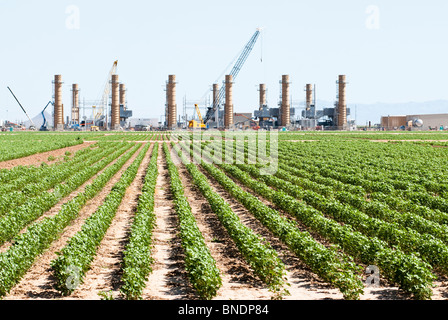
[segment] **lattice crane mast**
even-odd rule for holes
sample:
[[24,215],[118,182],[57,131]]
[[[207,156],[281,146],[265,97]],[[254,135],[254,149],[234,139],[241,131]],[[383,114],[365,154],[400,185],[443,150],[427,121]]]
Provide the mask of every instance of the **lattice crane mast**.
[[[234,80],[240,71],[256,43],[261,31],[261,28],[257,28],[256,32],[253,35],[249,41],[245,46],[243,50],[235,64],[232,69],[230,73],[233,77]],[[211,120],[216,121],[215,116],[217,107],[219,111],[219,109],[225,96],[225,86],[221,86],[218,94],[218,98],[217,105],[213,105],[207,108],[207,112],[205,116],[204,123],[206,123]]]

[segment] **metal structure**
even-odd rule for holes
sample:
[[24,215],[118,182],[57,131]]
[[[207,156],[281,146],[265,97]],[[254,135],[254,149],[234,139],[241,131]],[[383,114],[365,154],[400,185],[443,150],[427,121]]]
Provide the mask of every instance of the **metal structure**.
[[27,113],[24,108],[15,95],[10,88],[11,87],[7,87],[8,89],[11,93],[21,108],[22,110],[28,118],[31,124],[29,128],[31,130],[36,130],[36,127],[34,123]]
[[43,118],[43,123],[40,128],[39,131],[49,131],[47,127],[47,122],[44,112],[45,114],[45,111],[50,104],[54,105],[55,104],[51,101],[49,101],[42,111],[41,114]]
[[[229,75],[233,76],[233,81],[235,80],[248,57],[252,50],[260,34],[261,30],[259,27],[253,35],[249,41],[245,46],[243,50],[235,64],[232,69]],[[214,121],[218,123],[219,127],[219,111],[221,107],[225,94],[226,89],[223,85],[218,92],[217,99],[212,106],[208,107],[207,112],[204,119],[204,123],[206,124],[210,121]]]
[[[350,108],[347,108],[346,96],[345,92],[346,84],[346,77],[341,74],[336,82],[338,86],[337,91],[337,100],[334,104],[334,108],[324,108],[321,110],[317,110],[316,101],[316,85],[313,90],[311,84],[307,84],[305,91],[306,91],[305,110],[302,110],[302,119],[297,120],[297,124],[303,129],[315,129],[318,127],[322,127],[328,130],[345,130],[349,129],[348,126],[347,116],[350,115]],[[312,97],[314,94],[314,102],[312,102]]]
[[94,119],[95,124],[102,127],[107,128],[107,115],[105,114],[108,108],[108,101],[111,89],[112,76],[116,74],[117,69],[118,65],[118,60],[115,60],[109,72],[105,83],[101,101],[99,105],[94,107],[95,110]]
[[188,129],[189,128],[196,129],[200,128],[201,129],[206,129],[206,125],[205,125],[201,114],[199,108],[198,104],[195,104],[195,107],[197,115],[199,119],[199,122],[193,119],[189,121]]

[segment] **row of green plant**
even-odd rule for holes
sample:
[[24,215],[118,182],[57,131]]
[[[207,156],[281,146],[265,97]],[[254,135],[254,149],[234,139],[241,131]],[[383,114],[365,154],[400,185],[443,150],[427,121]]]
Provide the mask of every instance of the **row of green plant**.
[[211,207],[247,262],[259,278],[268,285],[269,289],[274,292],[276,298],[280,298],[285,294],[289,294],[285,287],[286,283],[285,278],[286,271],[283,263],[278,256],[278,254],[266,240],[258,235],[251,229],[243,224],[237,214],[232,210],[230,206],[220,195],[213,191],[206,176],[200,172],[196,165],[192,163],[187,164],[182,150],[178,149],[176,144],[172,143],[174,149],[181,159],[182,163],[186,163],[186,167],[192,179],[193,183],[207,200]]
[[98,144],[96,144],[76,151],[73,157],[69,157],[67,161],[56,163],[49,165],[44,162],[38,166],[30,165],[32,166],[17,166],[10,169],[4,169],[1,175],[0,182],[0,194],[5,194],[12,191],[16,191],[21,190],[27,185],[31,183],[37,182],[45,177],[51,173],[52,169],[64,164],[69,161],[73,163],[92,151],[93,148],[98,148]]
[[[446,202],[446,200],[439,197],[435,197],[424,192],[394,191],[384,192],[384,188],[388,189],[387,183],[383,188],[377,188],[381,191],[374,191],[365,185],[372,185],[369,181],[355,185],[349,184],[355,180],[349,174],[337,173],[332,173],[331,170],[319,170],[319,168],[315,168],[311,165],[306,166],[307,170],[299,168],[301,165],[297,163],[297,160],[283,154],[279,159],[281,163],[280,168],[293,172],[294,174],[311,180],[319,184],[321,193],[326,192],[331,193],[334,188],[356,194],[360,196],[363,195],[367,196],[372,200],[377,200],[385,203],[392,209],[396,210],[404,214],[411,213],[439,224],[448,224],[448,213],[441,210]],[[443,204],[441,209],[436,206],[441,203]],[[379,181],[377,185],[382,185]]]
[[423,234],[430,234],[448,244],[448,226],[440,224],[436,222],[427,219],[418,214],[406,211],[399,212],[391,208],[382,201],[376,200],[380,197],[377,195],[368,201],[365,196],[347,191],[340,191],[336,189],[331,190],[331,187],[323,185],[317,182],[302,177],[302,172],[293,167],[281,166],[286,170],[280,169],[276,174],[277,177],[290,182],[304,189],[312,190],[328,198],[332,198],[349,205],[372,217],[377,218],[392,223],[397,223],[402,230],[409,228]]
[[[360,266],[356,265],[351,257],[341,252],[338,246],[333,246],[327,247],[315,240],[308,231],[300,231],[296,222],[279,213],[278,211],[265,204],[255,196],[240,187],[221,170],[209,163],[202,161],[201,166],[223,187],[238,201],[243,205],[264,225],[276,236],[284,243],[315,273],[324,280],[340,290],[345,299],[358,299],[363,292],[364,286],[361,279],[362,270]],[[232,165],[224,164],[220,164],[219,167],[226,171],[231,170]],[[247,178],[255,183],[260,183],[254,181],[249,175]],[[194,149],[198,152],[201,152],[195,145]]]
[[67,135],[54,133],[50,134],[22,133],[15,133],[13,134],[4,134],[0,135],[0,162],[20,158],[38,153],[45,152],[68,147],[80,144],[84,142],[80,135]]
[[[106,168],[89,184],[71,200],[63,204],[61,208],[57,214],[51,217],[47,217],[30,225],[25,232],[18,234],[13,240],[14,245],[10,246],[7,250],[0,253],[0,297],[7,295],[10,291],[20,280],[34,263],[38,257],[46,251],[56,239],[58,239],[66,227],[78,217],[81,210],[89,200],[95,197],[104,187],[114,174],[115,175],[137,150],[140,147],[136,144],[131,150],[119,158],[111,165]],[[114,153],[115,158],[121,155],[119,153]],[[84,179],[80,175],[79,179]]]
[[40,195],[45,192],[54,188],[68,179],[77,172],[88,166],[92,165],[100,159],[108,154],[112,151],[113,147],[109,147],[105,148],[98,148],[91,152],[82,154],[81,156],[61,164],[49,167],[49,171],[44,166],[36,175],[32,175],[33,181],[27,181],[25,186],[21,189],[17,187],[18,190],[8,192],[6,191],[0,195],[0,217],[6,213],[12,214],[15,209],[35,197]]
[[90,265],[96,255],[97,250],[115,215],[117,210],[121,203],[127,189],[134,180],[138,170],[150,146],[146,144],[132,163],[124,172],[118,182],[114,184],[110,192],[102,203],[98,208],[84,223],[81,229],[71,238],[63,249],[58,253],[58,257],[51,261],[51,266],[56,282],[55,287],[62,293],[67,295],[71,294],[84,279],[86,272],[90,269]]
[[170,179],[170,189],[173,196],[174,206],[179,219],[179,231],[182,245],[185,255],[185,265],[190,282],[198,294],[203,299],[211,299],[216,296],[218,290],[222,285],[222,281],[220,271],[216,266],[216,262],[212,256],[198,227],[187,198],[184,193],[184,188],[181,181],[178,170],[175,164],[172,160],[168,146],[165,141],[163,148],[168,168]]
[[[324,155],[320,149],[312,145],[299,145],[291,143],[280,145],[280,154],[287,155],[290,159],[299,157],[298,166],[306,167],[310,170],[317,168],[329,175],[337,176],[342,173],[341,179],[355,185],[361,185],[369,192],[387,192],[402,191],[445,195],[448,190],[448,184],[443,178],[448,172],[445,168],[448,164],[446,157],[447,153],[430,147],[425,148],[414,146],[409,146],[398,148],[385,147],[381,148],[371,143],[359,143],[352,146],[341,145],[342,150],[333,150],[334,146]],[[361,151],[365,152],[360,156],[358,155]],[[365,157],[366,153],[373,156]],[[343,156],[350,153],[349,157]]]
[[74,173],[70,178],[63,183],[58,184],[52,191],[44,191],[38,196],[30,199],[22,205],[16,208],[0,219],[0,245],[12,239],[21,230],[55,205],[62,199],[78,188],[117,157],[132,146],[126,143],[121,145],[115,152],[104,159],[102,153],[90,159],[96,163],[90,166],[85,163],[83,169]]
[[[258,194],[277,205],[277,207],[293,215],[317,233],[334,243],[339,244],[345,252],[351,255],[360,262],[369,265],[378,265],[384,277],[404,290],[412,294],[418,299],[429,299],[432,294],[432,283],[435,278],[430,265],[413,253],[406,254],[398,248],[390,248],[388,243],[375,237],[368,237],[347,224],[342,225],[330,218],[326,218],[322,212],[289,195],[285,191],[271,189],[264,181],[256,180],[248,173],[233,165],[221,165],[225,171]],[[268,180],[274,177],[263,175],[259,177]]]
[[146,171],[142,192],[139,198],[135,216],[130,231],[129,239],[124,252],[123,263],[122,285],[120,290],[128,300],[137,300],[142,298],[142,293],[149,275],[152,270],[152,265],[153,261],[152,254],[152,235],[156,222],[156,217],[154,211],[154,201],[155,191],[158,174],[157,160],[158,156],[158,144],[154,144],[150,162]]

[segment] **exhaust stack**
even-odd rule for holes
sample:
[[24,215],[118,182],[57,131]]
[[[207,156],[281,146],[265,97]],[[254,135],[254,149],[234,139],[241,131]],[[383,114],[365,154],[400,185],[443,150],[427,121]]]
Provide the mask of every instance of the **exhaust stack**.
[[167,119],[167,124],[168,130],[173,130],[177,128],[177,114],[176,93],[176,76],[174,75],[169,75],[169,79],[167,83],[167,112],[168,110]]
[[60,75],[55,75],[54,78],[54,130],[57,131],[62,131],[64,127],[63,113],[62,94],[62,76]]
[[112,84],[111,82],[112,89],[111,114],[111,124],[110,126],[111,130],[119,130],[120,126],[120,119],[119,114],[120,116],[119,107],[119,76],[113,73],[112,78]]
[[338,92],[338,96],[337,117],[337,124],[338,130],[345,130],[347,127],[347,114],[346,93],[346,76],[344,75],[339,75],[338,86],[339,84]]
[[225,129],[231,129],[234,123],[233,100],[233,76],[231,75],[226,75],[225,80],[225,89],[226,95],[224,112],[225,114],[224,121],[224,125]]
[[263,106],[265,106],[267,104],[266,93],[266,84],[260,84],[259,87],[259,106],[259,110],[261,110]]
[[79,124],[79,88],[78,84],[73,84],[72,87],[72,110],[71,115],[72,123],[77,124]]
[[281,83],[282,85],[282,99],[280,112],[281,114],[281,126],[285,127],[289,127],[290,125],[290,86],[289,75],[284,75],[283,74]]

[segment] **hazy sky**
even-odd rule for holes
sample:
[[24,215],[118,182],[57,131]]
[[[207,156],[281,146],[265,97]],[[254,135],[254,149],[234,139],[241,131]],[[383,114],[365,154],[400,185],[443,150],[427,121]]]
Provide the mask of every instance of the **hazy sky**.
[[271,107],[277,107],[280,90],[279,82],[282,74],[290,74],[292,99],[301,101],[305,99],[304,87],[306,83],[316,84],[318,99],[332,101],[336,98],[336,81],[339,74],[345,74],[349,83],[347,87],[347,103],[403,102],[448,99],[448,1],[444,0],[316,0],[239,0],[213,1],[209,0],[169,1],[154,1],[132,0],[122,1],[0,0],[1,63],[0,68],[0,119],[26,119],[7,89],[9,85],[31,116],[38,114],[52,97],[52,81],[55,74],[61,74],[64,82],[63,96],[65,115],[69,115],[71,103],[70,90],[72,83],[78,83],[81,89],[80,99],[93,100],[101,97],[107,75],[114,60],[118,60],[118,72],[120,79],[128,87],[128,105],[135,117],[158,118],[164,113],[165,96],[164,87],[169,74],[177,75],[177,104],[181,111],[184,95],[190,100],[200,99],[217,79],[254,33],[257,27],[263,27],[263,33],[235,82],[234,89],[235,112],[252,112],[258,105],[258,83],[266,83],[268,88],[268,102]]

